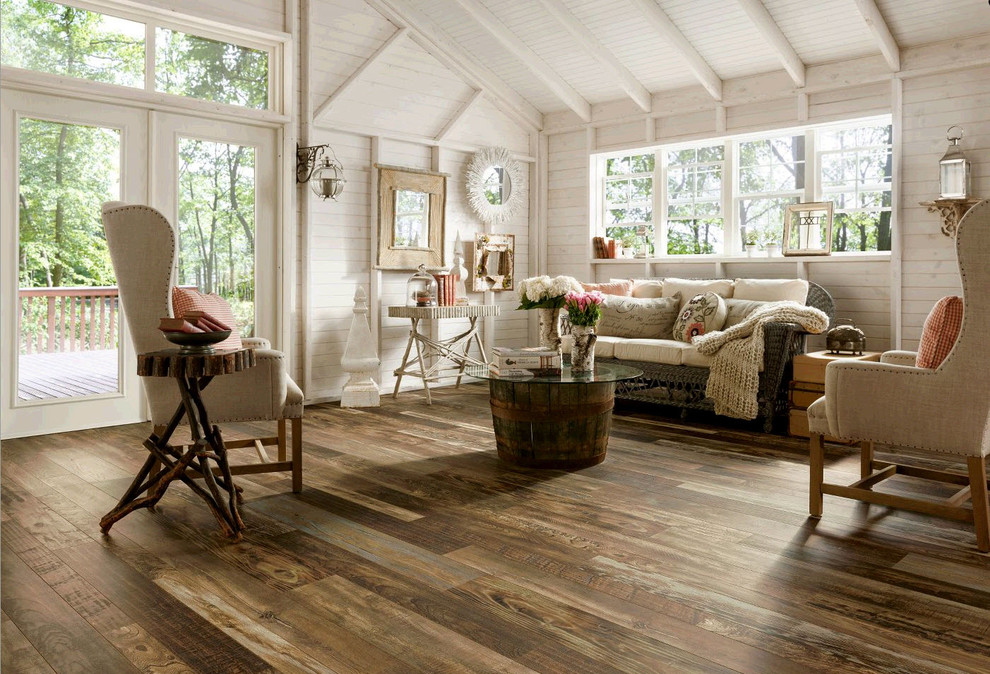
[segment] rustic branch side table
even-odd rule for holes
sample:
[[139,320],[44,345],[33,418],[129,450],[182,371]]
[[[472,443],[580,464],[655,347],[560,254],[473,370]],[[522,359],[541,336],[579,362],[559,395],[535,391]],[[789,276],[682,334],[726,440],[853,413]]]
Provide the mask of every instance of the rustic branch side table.
[[[412,325],[402,362],[394,372],[396,379],[393,398],[397,397],[403,375],[421,378],[428,404],[432,404],[428,382],[437,380],[445,373],[456,374],[458,387],[467,365],[487,365],[487,356],[479,335],[477,323],[479,318],[499,315],[500,306],[495,305],[463,305],[459,306],[414,307],[410,306],[388,306],[388,317],[410,318]],[[434,340],[419,331],[420,321],[428,320],[453,319],[466,317],[470,322],[467,330],[455,336],[441,340]],[[472,358],[468,353],[473,340],[477,344],[481,359]],[[436,357],[435,362],[427,368],[426,361]],[[415,345],[415,360],[410,356]]]
[[[239,541],[244,525],[237,507],[240,489],[233,482],[225,447],[218,426],[211,426],[201,393],[214,377],[240,371],[255,366],[255,355],[252,349],[217,351],[206,354],[182,354],[177,348],[138,355],[138,372],[139,376],[172,377],[177,381],[182,400],[161,437],[153,433],[143,443],[150,454],[133,482],[115,507],[100,520],[101,531],[106,534],[115,522],[137,509],[144,507],[153,509],[173,481],[180,480],[207,503],[226,536]],[[185,450],[170,444],[169,440],[184,416],[188,418],[192,442]],[[206,487],[199,485],[187,471],[200,474]],[[210,466],[211,461],[217,465],[216,469]]]

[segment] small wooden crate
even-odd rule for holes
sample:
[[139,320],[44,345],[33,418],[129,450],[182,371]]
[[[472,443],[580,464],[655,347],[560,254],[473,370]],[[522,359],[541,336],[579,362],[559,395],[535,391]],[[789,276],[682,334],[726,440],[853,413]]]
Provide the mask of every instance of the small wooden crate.
[[826,367],[830,362],[851,360],[860,361],[879,361],[880,352],[866,352],[861,355],[832,354],[827,351],[820,351],[811,353],[797,355],[793,359],[793,381],[824,384]]
[[[850,360],[865,361],[879,361],[880,352],[866,352],[861,355],[833,354],[825,351],[796,355],[793,360],[793,378],[789,385],[789,435],[796,437],[810,437],[806,410],[811,404],[824,395],[825,371],[829,362]],[[836,442],[836,439],[826,436],[827,441]]]

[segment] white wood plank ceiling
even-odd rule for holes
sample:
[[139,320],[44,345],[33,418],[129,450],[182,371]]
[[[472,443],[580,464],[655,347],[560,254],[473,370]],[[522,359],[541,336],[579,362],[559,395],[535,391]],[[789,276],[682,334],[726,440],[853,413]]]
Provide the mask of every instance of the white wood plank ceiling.
[[527,103],[543,114],[569,109],[587,122],[591,105],[626,99],[647,110],[650,94],[701,84],[715,100],[720,100],[723,80],[784,70],[797,87],[803,86],[805,67],[882,54],[892,73],[900,69],[900,49],[990,32],[990,7],[982,0],[382,0],[398,17],[425,20],[445,40],[473,58],[472,67],[515,91]]

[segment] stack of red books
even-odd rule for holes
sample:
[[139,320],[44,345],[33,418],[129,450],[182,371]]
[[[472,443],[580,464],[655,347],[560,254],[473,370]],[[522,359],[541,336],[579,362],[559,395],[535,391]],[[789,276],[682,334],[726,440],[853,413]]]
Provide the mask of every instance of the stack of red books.
[[454,306],[455,302],[455,288],[456,276],[449,273],[435,273],[433,275],[437,282],[438,288],[438,302],[439,306]]

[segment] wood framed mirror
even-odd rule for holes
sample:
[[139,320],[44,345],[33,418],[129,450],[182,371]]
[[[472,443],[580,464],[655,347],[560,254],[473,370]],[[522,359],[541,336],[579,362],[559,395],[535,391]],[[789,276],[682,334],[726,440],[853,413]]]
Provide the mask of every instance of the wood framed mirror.
[[489,290],[493,291],[512,290],[514,286],[514,235],[504,234],[478,234],[476,239],[475,248],[473,283],[473,290],[477,292]]
[[422,264],[428,267],[442,267],[445,218],[446,174],[375,164],[378,171],[379,205],[378,269],[414,270]]
[[833,202],[813,202],[787,205],[782,253],[786,256],[811,255],[830,255],[832,242]]

